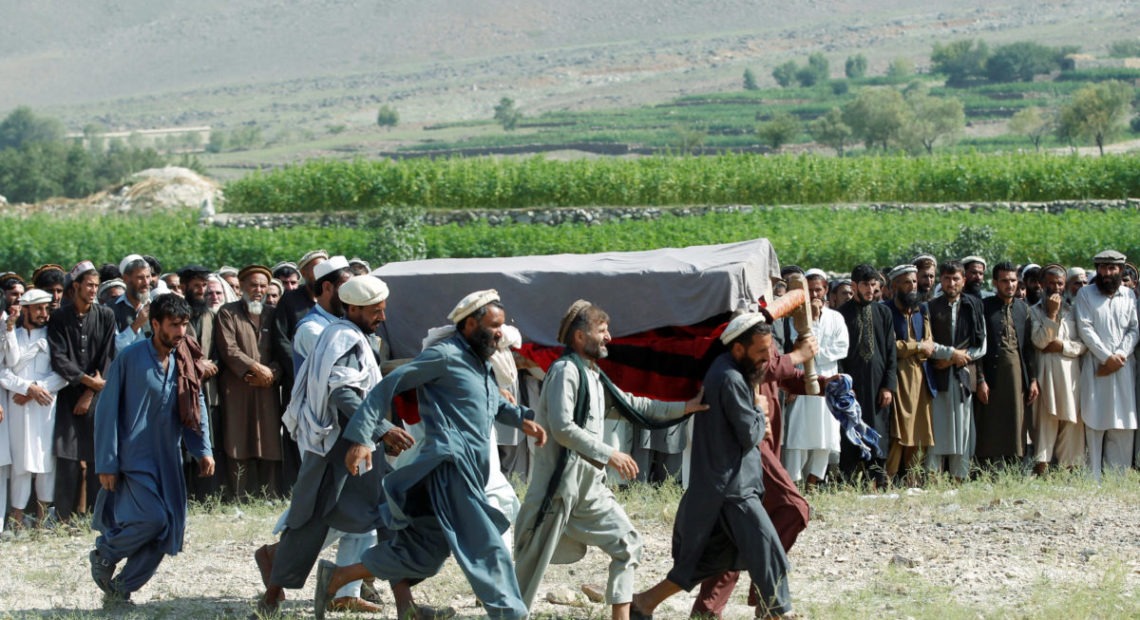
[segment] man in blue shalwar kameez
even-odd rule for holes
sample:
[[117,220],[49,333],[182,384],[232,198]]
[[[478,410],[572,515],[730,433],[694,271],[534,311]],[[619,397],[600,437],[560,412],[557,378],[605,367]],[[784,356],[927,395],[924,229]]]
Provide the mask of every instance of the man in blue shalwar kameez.
[[[176,350],[185,337],[190,314],[189,304],[181,297],[171,294],[159,296],[150,306],[151,339],[134,343],[119,353],[107,373],[106,384],[95,407],[95,467],[101,484],[92,523],[100,534],[90,555],[92,577],[105,594],[104,605],[129,603],[130,595],[142,587],[154,574],[164,555],[174,555],[182,549],[187,513],[187,493],[182,470],[181,448],[184,440],[189,453],[198,460],[202,477],[213,475],[214,468],[205,405],[198,381],[180,381]],[[180,406],[179,385],[198,384],[194,406]],[[118,575],[114,575],[116,565],[123,560],[127,561]]]
[[338,568],[324,561],[318,570],[315,604],[317,617],[321,619],[327,598],[345,583],[372,575],[392,582],[399,618],[426,616],[412,603],[410,587],[438,573],[447,557],[452,553],[490,618],[523,619],[529,614],[519,589],[509,551],[501,536],[511,525],[504,516],[489,504],[484,489],[488,478],[491,429],[494,420],[516,426],[542,446],[547,438],[542,427],[533,421],[534,413],[502,398],[489,359],[497,349],[506,315],[495,290],[470,293],[447,317],[456,327],[456,334],[425,349],[418,357],[385,377],[356,412],[342,437],[354,444],[345,456],[348,472],[357,472],[360,464],[371,465],[371,448],[379,439],[377,422],[387,417],[394,396],[415,387],[426,435],[416,460],[386,475],[383,482],[386,499],[384,518],[393,538],[365,552],[361,564]]

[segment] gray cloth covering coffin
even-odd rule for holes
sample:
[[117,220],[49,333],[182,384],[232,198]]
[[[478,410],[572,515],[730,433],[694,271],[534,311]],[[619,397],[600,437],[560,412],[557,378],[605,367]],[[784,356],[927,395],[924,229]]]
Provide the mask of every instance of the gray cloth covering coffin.
[[574,300],[583,298],[602,306],[610,316],[611,333],[617,338],[661,327],[690,325],[739,307],[742,299],[754,302],[760,295],[770,296],[770,278],[779,276],[779,264],[771,244],[765,238],[737,243],[633,252],[617,252],[497,258],[439,259],[390,263],[372,272],[390,286],[386,328],[394,358],[412,357],[419,353],[423,334],[444,322],[455,302],[476,289],[497,289],[508,312],[508,320],[518,327],[527,341],[554,346],[560,319]]

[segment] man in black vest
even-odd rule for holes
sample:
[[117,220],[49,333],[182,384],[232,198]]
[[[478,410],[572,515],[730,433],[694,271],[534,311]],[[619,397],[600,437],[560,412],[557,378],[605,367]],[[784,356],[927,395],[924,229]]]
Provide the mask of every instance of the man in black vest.
[[976,297],[963,294],[965,275],[964,266],[958,261],[948,261],[939,266],[939,271],[942,294],[929,303],[930,322],[935,346],[932,377],[936,391],[932,412],[934,446],[928,450],[925,464],[927,471],[941,471],[945,463],[951,475],[959,481],[967,478],[976,440],[973,412],[974,363],[986,353],[986,334],[981,301]]

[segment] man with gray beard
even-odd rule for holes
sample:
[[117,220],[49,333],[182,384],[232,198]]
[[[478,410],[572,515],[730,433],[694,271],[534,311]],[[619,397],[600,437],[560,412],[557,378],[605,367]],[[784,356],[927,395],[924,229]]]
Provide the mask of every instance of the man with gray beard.
[[1091,473],[1099,481],[1103,465],[1118,470],[1127,469],[1131,463],[1133,443],[1137,422],[1134,376],[1134,352],[1138,338],[1138,323],[1135,297],[1130,289],[1122,286],[1122,272],[1126,257],[1118,251],[1107,250],[1094,256],[1097,273],[1092,285],[1081,288],[1074,303],[1078,332],[1087,349],[1081,370],[1080,391],[1080,412],[1086,426],[1085,436]]
[[258,493],[277,495],[280,491],[279,485],[282,448],[279,426],[281,413],[278,389],[281,367],[271,352],[271,329],[274,309],[263,304],[272,273],[262,265],[250,265],[240,271],[238,276],[243,299],[224,305],[216,316],[216,340],[222,369],[219,384],[224,422],[224,452],[230,460],[231,492],[239,498]]
[[115,351],[122,351],[135,342],[150,339],[149,324],[150,283],[151,279],[150,267],[141,255],[133,254],[124,258],[120,265],[120,271],[127,291],[113,302],[110,306],[115,315],[117,332],[115,338]]
[[886,467],[887,475],[893,479],[901,470],[905,474],[920,466],[924,450],[934,444],[932,425],[932,394],[927,382],[925,363],[934,353],[934,343],[925,305],[921,302],[917,288],[917,269],[914,265],[904,264],[895,267],[889,274],[894,295],[892,301],[884,303],[891,312],[897,359],[897,388],[892,403],[891,438]]

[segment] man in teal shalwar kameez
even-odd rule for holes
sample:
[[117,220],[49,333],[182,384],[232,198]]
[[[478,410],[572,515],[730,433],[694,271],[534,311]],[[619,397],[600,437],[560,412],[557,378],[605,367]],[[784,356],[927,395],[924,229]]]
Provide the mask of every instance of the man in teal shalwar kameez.
[[544,445],[546,432],[533,421],[534,413],[502,398],[489,359],[496,350],[506,315],[495,290],[479,291],[465,297],[447,317],[457,327],[455,335],[425,349],[417,358],[386,376],[361,405],[342,436],[353,444],[346,457],[347,471],[356,473],[361,462],[371,466],[371,448],[378,439],[378,421],[387,417],[394,397],[401,392],[415,388],[426,435],[420,453],[412,463],[385,476],[385,523],[395,536],[365,553],[361,564],[339,568],[323,561],[318,571],[317,590],[314,602],[317,617],[321,619],[328,596],[343,584],[370,575],[392,581],[400,618],[421,616],[411,600],[410,587],[438,573],[447,557],[452,553],[490,618],[519,619],[529,615],[517,583],[509,551],[501,536],[511,524],[489,503],[484,490],[489,473],[491,427],[495,420],[518,427]]
[[[154,575],[164,555],[176,555],[182,548],[187,512],[187,493],[182,468],[182,442],[199,462],[201,476],[212,476],[214,465],[209,439],[208,418],[200,387],[191,399],[198,407],[181,408],[179,389],[180,377],[175,351],[185,336],[190,314],[189,304],[180,297],[169,293],[154,300],[149,313],[153,337],[130,345],[116,356],[107,374],[106,383],[95,408],[95,465],[101,486],[93,515],[93,527],[101,533],[90,556],[92,577],[105,594],[104,604],[124,603]],[[113,576],[117,562],[127,560],[119,574]]]

